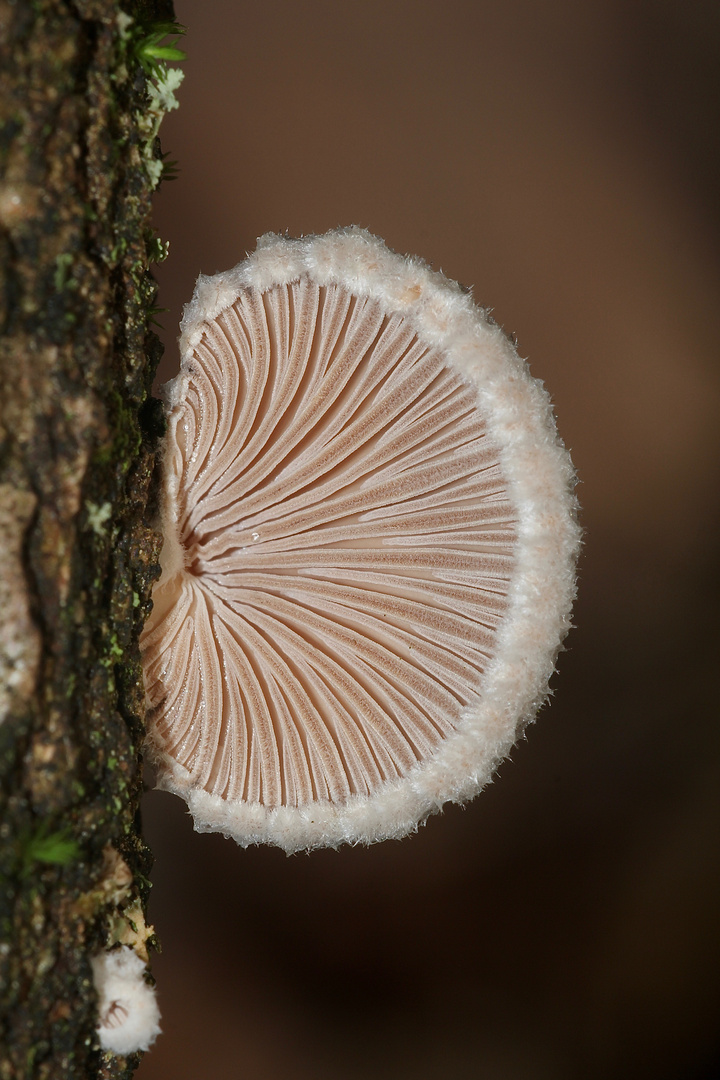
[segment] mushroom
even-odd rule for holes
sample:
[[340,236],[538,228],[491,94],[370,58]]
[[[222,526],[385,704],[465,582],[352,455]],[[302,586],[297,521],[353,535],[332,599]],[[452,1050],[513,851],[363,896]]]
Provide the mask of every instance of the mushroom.
[[364,230],[350,228],[296,240],[266,235],[253,255],[226,273],[200,278],[181,324],[182,371],[167,387],[168,419],[162,478],[163,567],[141,643],[149,709],[148,750],[158,769],[158,786],[186,799],[198,831],[219,831],[244,845],[268,841],[289,851],[404,836],[447,801],[462,802],[479,792],[542,704],[569,621],[579,540],[571,459],[558,438],[548,396],[498,327],[463,289],[415,258],[402,258]]

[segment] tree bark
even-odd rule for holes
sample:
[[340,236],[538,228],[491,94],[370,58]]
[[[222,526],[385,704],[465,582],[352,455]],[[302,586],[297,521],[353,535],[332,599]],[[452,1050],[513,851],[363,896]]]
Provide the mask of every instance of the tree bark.
[[93,0],[0,0],[0,268],[0,422],[0,1079],[130,1077],[142,1055],[119,1057],[100,1050],[90,956],[120,941],[144,955],[154,939],[144,920],[151,856],[139,829],[144,701],[138,638],[149,607],[161,539],[152,527],[152,478],[163,413],[149,391],[162,346],[149,329],[156,289],[148,267],[163,251],[150,226],[151,195],[161,168],[156,133],[162,109],[150,91],[154,71],[142,51],[154,29],[174,19],[171,2]]

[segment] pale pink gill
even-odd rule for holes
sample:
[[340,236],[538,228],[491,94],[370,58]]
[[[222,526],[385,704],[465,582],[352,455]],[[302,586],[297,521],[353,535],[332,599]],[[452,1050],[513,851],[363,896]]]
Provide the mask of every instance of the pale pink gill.
[[171,416],[166,468],[178,482],[176,518],[187,569],[154,589],[154,608],[142,640],[154,744],[188,770],[192,785],[232,801],[291,806],[373,792],[431,755],[483,692],[483,677],[506,606],[515,537],[514,517],[495,448],[486,436],[475,389],[419,339],[403,317],[385,315],[380,304],[336,285],[321,287],[306,277],[261,293],[251,287],[206,327],[194,354],[186,397]]

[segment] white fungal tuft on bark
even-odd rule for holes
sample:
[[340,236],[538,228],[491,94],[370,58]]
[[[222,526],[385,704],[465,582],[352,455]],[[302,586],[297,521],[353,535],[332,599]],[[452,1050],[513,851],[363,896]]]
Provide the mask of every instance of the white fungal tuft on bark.
[[130,947],[122,946],[116,949],[100,953],[91,960],[95,988],[98,996],[98,1038],[103,1049],[121,1055],[148,1050],[160,1032],[160,1014],[156,999],[155,989],[145,981],[146,965]]

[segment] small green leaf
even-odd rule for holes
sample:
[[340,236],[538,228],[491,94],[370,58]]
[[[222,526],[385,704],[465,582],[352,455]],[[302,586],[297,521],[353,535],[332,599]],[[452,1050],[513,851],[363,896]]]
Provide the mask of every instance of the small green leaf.
[[27,876],[36,862],[54,865],[66,865],[76,860],[80,851],[78,844],[64,828],[54,832],[49,832],[47,825],[41,824],[34,834],[27,832],[20,840],[20,845],[22,864],[22,876]]
[[161,75],[166,62],[181,61],[187,59],[186,53],[177,47],[179,38],[178,36],[165,44],[160,44],[171,35],[184,35],[187,29],[180,24],[169,22],[155,23],[152,28],[134,44],[134,54],[148,75]]
[[151,46],[147,45],[142,51],[142,55],[147,58],[159,59],[173,61],[181,61],[187,59],[187,54],[181,50],[171,45],[167,46]]

